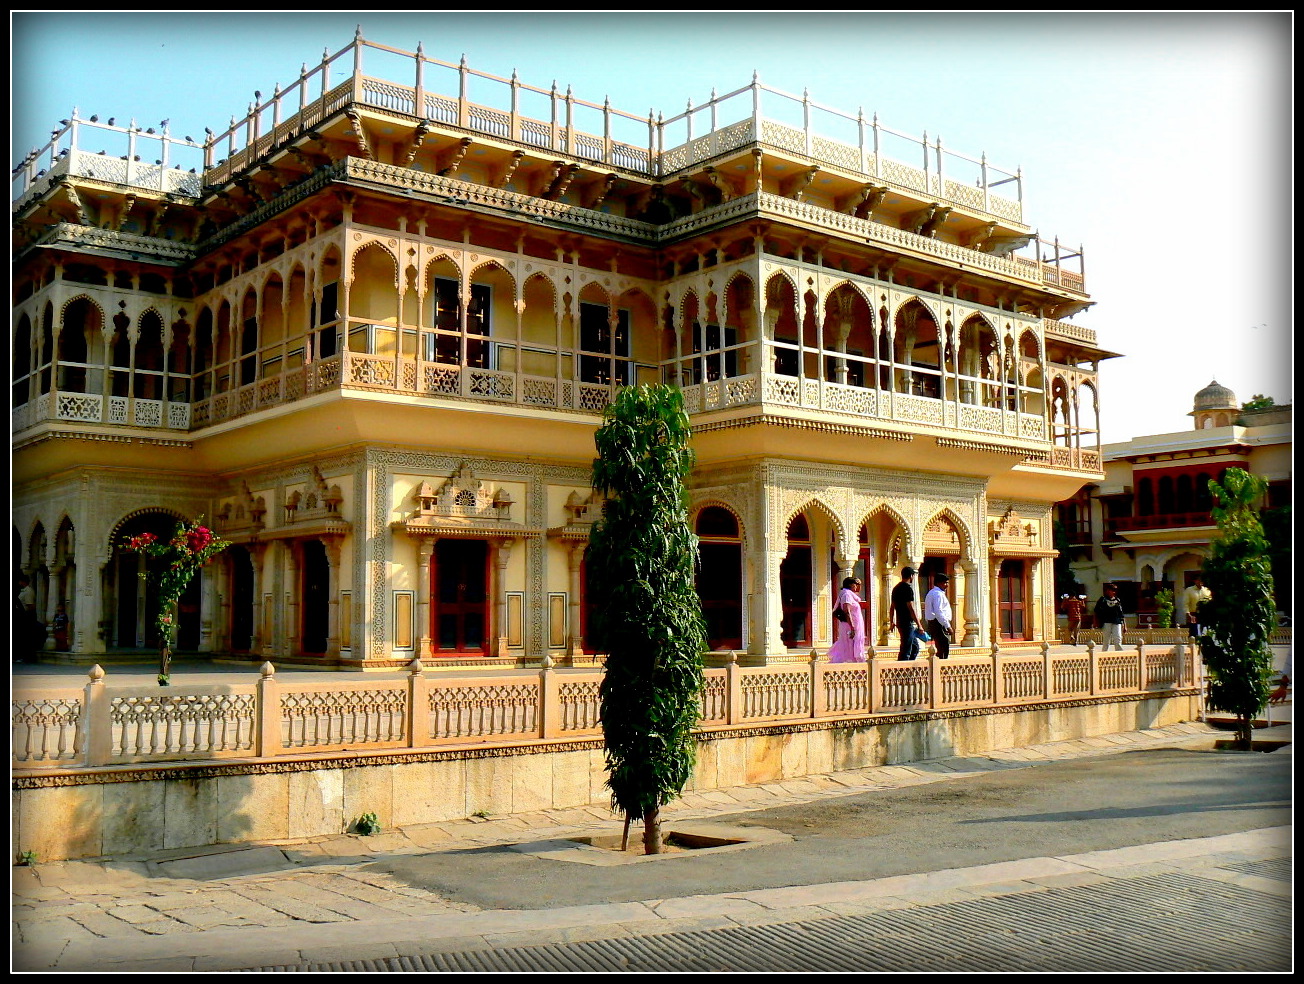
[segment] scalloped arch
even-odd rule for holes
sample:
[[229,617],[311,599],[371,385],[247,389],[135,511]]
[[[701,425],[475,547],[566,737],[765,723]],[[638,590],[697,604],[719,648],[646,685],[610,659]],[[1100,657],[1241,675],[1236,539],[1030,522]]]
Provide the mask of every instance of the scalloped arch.
[[58,318],[61,325],[64,321],[68,307],[80,300],[84,300],[99,313],[101,322],[101,330],[108,322],[104,308],[90,295],[84,292],[81,292],[63,302],[58,311]]
[[941,518],[947,520],[957,532],[961,541],[961,556],[965,559],[973,559],[975,541],[971,527],[950,507],[942,507],[931,514],[924,522],[925,528],[936,519]]
[[908,556],[917,541],[916,537],[909,524],[897,510],[886,502],[879,502],[868,509],[864,514],[860,525],[868,525],[880,515],[886,516],[894,522],[897,528],[901,530],[905,539],[904,548]]
[[1018,333],[1017,349],[1018,353],[1022,355],[1024,340],[1031,336],[1034,343],[1036,355],[1035,356],[1038,361],[1044,360],[1044,351],[1043,340],[1037,331],[1032,326],[1024,326],[1022,331]]
[[723,509],[731,514],[738,524],[740,540],[746,541],[747,537],[746,531],[747,527],[741,511],[733,504],[717,496],[712,495],[693,503],[689,513],[690,526],[695,530],[698,517],[705,509],[718,507]]
[[358,245],[349,254],[346,281],[351,284],[356,279],[356,269],[358,257],[366,250],[375,249],[382,251],[392,264],[393,274],[393,282],[396,289],[400,288],[400,259],[388,246],[376,237]]
[[872,289],[861,282],[848,278],[844,278],[837,281],[827,288],[821,301],[826,306],[835,291],[844,288],[848,288],[863,299],[872,313],[875,305]]
[[834,509],[817,496],[812,496],[803,502],[803,504],[789,511],[782,524],[782,529],[786,538],[788,528],[799,513],[804,513],[812,509],[821,514],[832,524],[837,542],[841,544],[845,538],[845,527]]
[[897,316],[912,304],[917,304],[923,307],[937,325],[945,325],[945,319],[942,314],[940,302],[933,302],[914,294],[908,294],[903,301],[890,311],[890,319],[892,330],[895,331]]
[[187,522],[187,516],[177,508],[166,506],[147,506],[135,508],[124,514],[115,522],[111,525],[107,539],[107,543],[110,552],[116,547],[115,540],[122,527],[133,518],[149,513],[162,513],[170,516],[180,522]]

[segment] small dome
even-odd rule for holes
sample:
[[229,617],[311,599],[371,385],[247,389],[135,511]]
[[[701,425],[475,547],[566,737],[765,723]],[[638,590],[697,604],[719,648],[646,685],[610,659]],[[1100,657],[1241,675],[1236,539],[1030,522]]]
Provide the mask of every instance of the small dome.
[[1239,408],[1234,392],[1218,383],[1214,380],[1195,395],[1192,414],[1204,411],[1229,409],[1234,410]]

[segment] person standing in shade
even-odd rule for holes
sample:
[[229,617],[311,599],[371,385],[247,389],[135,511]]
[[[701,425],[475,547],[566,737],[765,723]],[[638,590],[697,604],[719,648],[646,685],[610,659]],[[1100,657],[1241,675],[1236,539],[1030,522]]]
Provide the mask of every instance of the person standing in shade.
[[1067,616],[1069,645],[1078,646],[1078,637],[1087,609],[1086,595],[1080,594],[1068,598],[1064,604],[1064,609]]
[[1108,651],[1111,644],[1119,651],[1123,651],[1122,636],[1125,619],[1122,603],[1118,597],[1116,585],[1107,582],[1103,588],[1103,596],[1097,601],[1094,611],[1098,623],[1103,631],[1103,651]]
[[855,577],[844,578],[835,609],[834,621],[837,627],[838,639],[829,651],[829,662],[834,663],[866,661],[864,623],[860,597],[861,581]]
[[934,578],[934,584],[925,597],[924,608],[924,617],[928,632],[934,639],[937,659],[948,659],[952,635],[952,609],[946,593],[949,586],[949,575],[940,572]]
[[28,577],[23,573],[17,580],[17,592],[15,597],[13,635],[15,662],[36,662],[37,641],[36,636],[37,619],[36,612],[36,593]]
[[899,630],[901,640],[898,661],[908,661],[916,659],[920,648],[920,635],[925,629],[919,617],[915,597],[915,590],[912,582],[916,572],[912,566],[906,566],[901,569],[901,580],[893,589],[891,595],[891,604],[890,627]]
[[1186,619],[1189,636],[1193,639],[1198,639],[1202,633],[1202,626],[1200,618],[1200,608],[1212,598],[1211,590],[1204,586],[1201,575],[1196,575],[1192,584],[1183,591],[1183,599],[1186,610]]

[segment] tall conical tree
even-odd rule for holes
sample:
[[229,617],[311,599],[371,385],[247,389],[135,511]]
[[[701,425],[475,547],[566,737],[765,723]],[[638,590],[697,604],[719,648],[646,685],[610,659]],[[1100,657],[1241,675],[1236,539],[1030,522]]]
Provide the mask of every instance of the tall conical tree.
[[1237,467],[1227,470],[1221,484],[1211,481],[1209,487],[1215,501],[1212,513],[1220,531],[1212,543],[1211,557],[1203,563],[1203,578],[1213,597],[1201,607],[1200,619],[1205,631],[1198,642],[1211,674],[1210,697],[1211,706],[1237,715],[1237,746],[1247,750],[1251,747],[1253,719],[1265,708],[1270,690],[1272,659],[1269,637],[1275,622],[1269,547],[1254,504],[1265,492],[1266,482]]
[[694,580],[699,544],[688,523],[685,481],[693,465],[689,423],[680,389],[661,385],[622,389],[604,414],[604,423],[594,436],[598,455],[593,465],[592,486],[606,496],[603,514],[592,530],[588,555],[588,582],[592,589],[594,642],[608,654],[600,694],[608,779],[614,808],[633,820],[643,820],[645,853],[661,853],[659,808],[679,796],[692,773],[696,750],[691,732],[699,717],[706,632]]

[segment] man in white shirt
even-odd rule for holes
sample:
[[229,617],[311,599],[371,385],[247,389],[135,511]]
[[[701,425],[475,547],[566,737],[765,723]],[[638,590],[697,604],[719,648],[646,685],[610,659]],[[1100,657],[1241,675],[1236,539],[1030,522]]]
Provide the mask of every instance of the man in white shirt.
[[1202,626],[1200,620],[1200,607],[1212,599],[1211,590],[1204,586],[1201,575],[1195,575],[1192,584],[1183,591],[1183,600],[1186,611],[1186,620],[1190,637],[1197,640],[1202,633]]
[[939,659],[948,659],[952,633],[952,609],[946,593],[949,586],[949,576],[944,573],[938,573],[934,578],[934,584],[925,597],[924,610],[924,618],[929,632],[935,643],[936,654]]

